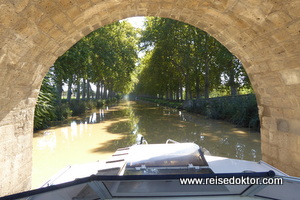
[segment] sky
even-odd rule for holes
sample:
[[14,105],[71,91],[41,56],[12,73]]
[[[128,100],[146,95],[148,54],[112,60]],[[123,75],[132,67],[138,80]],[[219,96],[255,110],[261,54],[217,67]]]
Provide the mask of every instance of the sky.
[[[144,29],[145,27],[144,28],[144,23],[146,19],[147,18],[143,17],[139,16],[140,17],[132,17],[124,19],[125,20],[132,24],[133,27],[138,28]],[[145,54],[145,52],[141,52],[141,50],[138,54],[138,58],[139,56],[140,58],[144,56]]]
[[126,20],[130,23],[136,28],[142,28],[145,20],[145,17],[130,17],[132,18],[128,18],[124,19]]

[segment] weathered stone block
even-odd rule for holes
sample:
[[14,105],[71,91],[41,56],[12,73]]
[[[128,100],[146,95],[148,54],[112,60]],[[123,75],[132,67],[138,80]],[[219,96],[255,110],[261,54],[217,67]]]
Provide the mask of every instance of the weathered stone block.
[[289,57],[289,55],[292,55],[299,54],[300,52],[300,48],[297,44],[296,46],[295,43],[296,42],[289,40],[282,42],[282,45],[286,51]]
[[285,37],[289,34],[285,29],[281,29],[277,31],[271,36],[273,37],[275,41],[280,42],[287,40],[289,38]]
[[289,33],[290,34],[293,36],[298,36],[300,32],[300,21],[298,20],[296,21],[295,21],[287,26],[287,30]]
[[36,23],[38,23],[40,19],[43,15],[43,13],[39,8],[34,5],[31,5],[27,6],[25,10],[22,13],[22,14],[24,17],[24,18]]
[[50,0],[52,1],[46,0],[40,0],[36,2],[36,6],[40,8],[43,12],[44,13],[50,17],[53,15],[54,15],[60,12],[60,4],[58,2],[60,1],[54,0]]
[[284,24],[288,24],[292,19],[288,14],[283,11],[275,11],[271,13],[267,16],[267,19],[271,21],[276,27],[281,27],[286,25]]
[[288,132],[290,131],[289,122],[286,120],[281,119],[277,119],[276,122],[277,126],[277,130],[283,132]]
[[[0,150],[3,144],[4,146],[4,143],[13,139],[14,135],[14,126],[12,125],[3,125],[5,126],[0,126],[0,131],[1,135],[0,140]],[[3,151],[0,151],[1,152],[3,153]]]
[[52,21],[57,25],[55,26],[60,26],[58,27],[63,28],[65,23],[68,23],[69,21],[69,20],[66,14],[64,13],[58,13],[58,14],[52,17]]
[[281,72],[281,74],[282,78],[286,85],[296,85],[300,84],[300,69],[288,69]]
[[59,28],[55,27],[53,27],[49,32],[49,36],[53,38],[55,41],[59,42],[59,41],[64,39],[64,34]]
[[55,25],[50,18],[44,17],[46,18],[44,18],[40,21],[38,25],[41,30],[45,33],[48,33],[54,26]]
[[42,33],[37,34],[34,38],[35,45],[36,43],[38,46],[43,47],[49,42],[50,38],[50,37],[41,32]]
[[90,2],[86,1],[85,2],[80,4],[80,6],[79,6],[81,10],[86,10],[92,7],[92,4]]
[[292,1],[288,3],[290,4],[289,5],[287,10],[286,10],[290,16],[294,17],[292,18],[297,18],[299,17],[299,13],[300,3],[299,1]]
[[12,5],[8,3],[9,4],[1,4],[0,7],[1,18],[0,25],[4,26],[5,27],[13,27],[16,23],[17,21],[21,19],[18,15],[15,14],[14,9]]
[[75,0],[62,0],[59,2],[62,7],[62,9],[66,10],[75,5],[76,5],[77,1]]

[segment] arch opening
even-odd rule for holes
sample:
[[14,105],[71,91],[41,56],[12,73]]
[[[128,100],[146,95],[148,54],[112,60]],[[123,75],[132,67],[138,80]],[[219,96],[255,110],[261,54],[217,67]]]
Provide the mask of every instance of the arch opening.
[[100,27],[118,20],[134,16],[154,16],[171,18],[191,24],[211,34],[241,60],[248,74],[257,97],[261,124],[263,160],[268,162],[289,174],[299,176],[300,156],[300,138],[299,134],[300,114],[300,63],[298,56],[300,51],[299,22],[299,15],[300,5],[296,0],[276,2],[268,1],[241,1],[237,0],[220,2],[208,1],[171,1],[167,0],[155,1],[116,1],[112,0],[102,1],[63,1],[57,2],[48,0],[33,2],[24,0],[19,4],[8,2],[1,4],[0,9],[3,19],[1,23],[0,75],[2,82],[0,88],[2,95],[0,99],[0,130],[1,136],[0,149],[3,153],[0,158],[2,171],[1,177],[6,177],[1,181],[1,185],[6,185],[0,191],[3,195],[30,188],[31,146],[33,113],[35,103],[42,80],[49,68],[58,57],[84,36]]

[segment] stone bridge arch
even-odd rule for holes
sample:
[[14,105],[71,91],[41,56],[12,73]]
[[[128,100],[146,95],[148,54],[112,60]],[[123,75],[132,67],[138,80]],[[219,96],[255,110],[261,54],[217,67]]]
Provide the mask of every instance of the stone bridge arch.
[[206,31],[216,38],[242,61],[251,81],[257,97],[261,122],[261,132],[263,160],[292,175],[300,176],[300,61],[299,57],[300,49],[300,2],[296,0],[180,0],[40,0],[36,1],[24,0],[3,0],[0,4],[0,138],[0,196],[30,188],[31,170],[32,126],[34,107],[42,79],[55,60],[74,44],[84,36],[96,29],[121,19],[134,16],[155,16],[173,18],[193,25]]

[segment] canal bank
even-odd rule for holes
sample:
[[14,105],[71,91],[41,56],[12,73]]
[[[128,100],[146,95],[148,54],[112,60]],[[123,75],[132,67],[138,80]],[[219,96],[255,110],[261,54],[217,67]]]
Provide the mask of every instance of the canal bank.
[[258,110],[256,98],[254,94],[248,94],[246,95],[227,96],[205,99],[197,99],[181,101],[182,100],[170,100],[153,98],[145,97],[140,97],[138,98],[147,101],[156,103],[174,108],[182,109],[187,111],[191,113],[195,113],[200,114],[212,119],[222,120],[227,121],[240,127],[249,128],[256,131],[260,131],[260,122],[258,114]]

